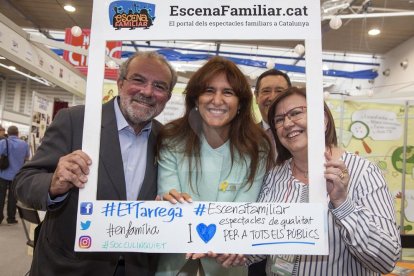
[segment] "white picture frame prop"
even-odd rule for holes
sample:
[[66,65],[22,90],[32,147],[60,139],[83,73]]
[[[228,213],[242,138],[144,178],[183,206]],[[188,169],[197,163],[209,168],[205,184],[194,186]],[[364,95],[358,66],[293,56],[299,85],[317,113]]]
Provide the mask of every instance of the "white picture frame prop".
[[[306,75],[309,149],[307,154],[313,158],[309,165],[309,177],[310,203],[295,204],[269,203],[233,203],[195,202],[191,204],[172,205],[168,202],[156,201],[131,202],[123,201],[96,201],[99,162],[94,161],[91,166],[88,183],[79,193],[79,199],[75,246],[76,251],[186,252],[190,253],[211,251],[219,253],[307,254],[328,255],[327,226],[327,203],[325,179],[323,175],[324,167],[324,145],[320,135],[324,130],[320,2],[300,0],[283,1],[257,0],[224,1],[215,0],[205,1],[175,0],[169,1],[155,0],[144,2],[132,1],[94,0],[93,10],[86,98],[86,107],[82,149],[94,160],[99,160],[100,135],[101,125],[96,123],[101,117],[101,94],[104,74],[105,48],[107,40],[295,40],[305,41],[306,61]],[[283,232],[283,237],[274,235],[267,239],[253,234],[256,228],[264,232],[276,231]],[[236,223],[231,226],[222,224],[222,220],[233,219],[251,221],[247,223]],[[213,206],[223,206],[234,211],[215,214]],[[264,224],[254,223],[255,216],[265,220]],[[256,211],[256,210],[286,210],[273,213]],[[198,215],[200,206],[204,206],[202,216]],[[297,233],[295,237],[287,234],[287,230]],[[267,246],[253,246],[264,242]],[[190,243],[189,232],[193,235]]]

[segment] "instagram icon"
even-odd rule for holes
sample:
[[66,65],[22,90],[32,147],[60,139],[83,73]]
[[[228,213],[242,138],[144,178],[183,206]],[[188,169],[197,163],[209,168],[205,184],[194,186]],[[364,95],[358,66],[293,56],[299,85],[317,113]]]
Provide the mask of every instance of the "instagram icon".
[[91,246],[91,244],[92,240],[90,236],[81,236],[79,239],[79,247],[85,249],[90,248]]

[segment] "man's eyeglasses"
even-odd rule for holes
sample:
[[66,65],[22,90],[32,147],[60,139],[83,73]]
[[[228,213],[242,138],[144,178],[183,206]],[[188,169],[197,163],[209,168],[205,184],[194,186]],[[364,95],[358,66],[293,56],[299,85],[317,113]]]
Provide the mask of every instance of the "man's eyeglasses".
[[274,124],[276,128],[279,128],[283,126],[285,121],[286,116],[289,120],[294,121],[300,120],[306,116],[306,106],[299,106],[294,108],[293,108],[285,113],[283,114],[278,115],[274,116]]
[[151,85],[155,92],[157,92],[161,94],[166,94],[167,96],[170,92],[169,87],[166,83],[157,81],[151,82],[150,82],[144,78],[140,77],[134,77],[130,78],[125,78],[123,79],[129,82],[131,86],[133,86],[137,88],[144,88],[148,86],[146,85]]

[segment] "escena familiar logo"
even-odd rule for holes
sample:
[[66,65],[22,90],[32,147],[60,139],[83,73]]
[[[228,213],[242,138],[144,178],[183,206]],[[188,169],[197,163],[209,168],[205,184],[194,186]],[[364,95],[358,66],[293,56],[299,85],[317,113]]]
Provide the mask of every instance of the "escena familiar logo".
[[115,30],[119,30],[123,28],[128,28],[131,30],[138,28],[148,29],[149,27],[153,25],[153,21],[155,20],[155,4],[148,3],[135,1],[115,1],[110,4],[109,9],[109,17],[110,23],[114,28]]

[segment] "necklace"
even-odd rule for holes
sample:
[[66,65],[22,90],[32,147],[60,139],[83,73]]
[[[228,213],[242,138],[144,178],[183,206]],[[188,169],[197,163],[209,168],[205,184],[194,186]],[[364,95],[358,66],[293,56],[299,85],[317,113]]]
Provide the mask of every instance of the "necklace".
[[294,161],[292,159],[292,173],[295,169],[296,170],[303,174],[303,176],[306,180],[308,177],[308,170],[302,170],[298,167],[296,165]]

